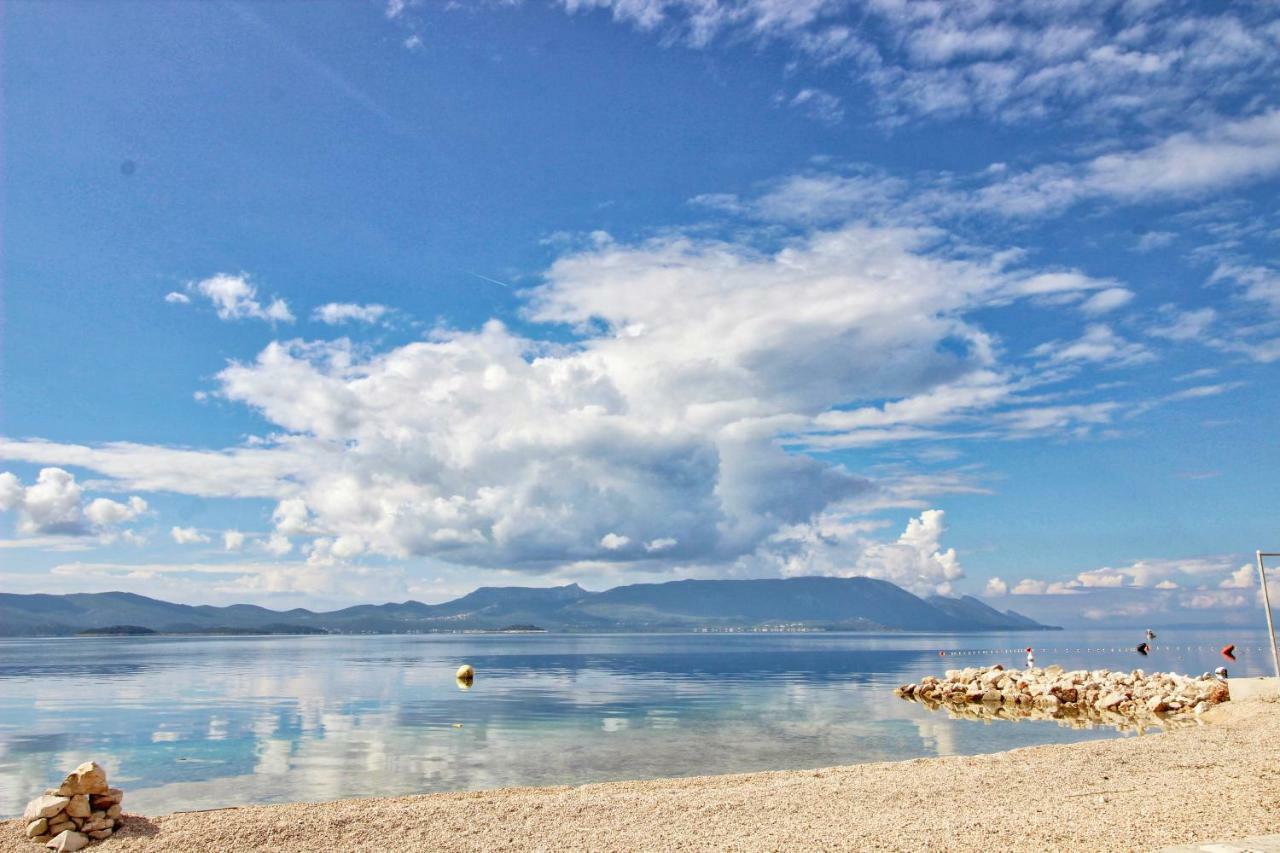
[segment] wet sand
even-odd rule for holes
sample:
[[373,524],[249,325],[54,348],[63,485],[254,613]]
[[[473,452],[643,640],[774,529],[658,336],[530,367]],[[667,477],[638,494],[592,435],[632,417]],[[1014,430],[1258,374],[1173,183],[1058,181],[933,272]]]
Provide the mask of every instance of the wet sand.
[[[1280,702],[1258,700],[1223,704],[1204,715],[1205,724],[1142,737],[1028,748],[981,756],[925,759],[824,769],[562,787],[517,789],[240,808],[148,818],[132,816],[118,836],[86,849],[110,851],[197,851],[648,850],[1064,850],[1105,851],[1158,850],[1168,845],[1280,833]],[[42,850],[21,837],[19,820],[0,823],[0,852]]]

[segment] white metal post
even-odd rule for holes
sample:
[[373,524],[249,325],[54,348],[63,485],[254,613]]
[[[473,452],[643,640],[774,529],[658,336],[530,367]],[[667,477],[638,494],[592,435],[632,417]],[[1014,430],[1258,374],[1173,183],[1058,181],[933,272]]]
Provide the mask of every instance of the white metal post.
[[1271,647],[1276,676],[1280,678],[1280,652],[1277,648],[1277,644],[1264,566],[1264,557],[1273,557],[1280,556],[1280,553],[1264,552],[1259,549],[1256,553],[1257,564],[1262,592]]

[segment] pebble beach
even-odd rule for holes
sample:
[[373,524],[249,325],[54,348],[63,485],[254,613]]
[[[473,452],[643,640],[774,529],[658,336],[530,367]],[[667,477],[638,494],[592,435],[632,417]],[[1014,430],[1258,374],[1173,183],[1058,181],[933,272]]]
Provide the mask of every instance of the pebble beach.
[[[560,787],[513,789],[249,807],[151,817],[131,815],[116,836],[89,849],[128,851],[235,851],[588,850],[870,850],[1037,851],[1063,849],[1107,851],[1159,850],[1170,845],[1280,832],[1280,702],[1255,700],[1225,703],[1204,714],[1200,724],[1151,735],[1065,745],[1040,746],[987,755],[922,759],[822,769]],[[0,852],[32,853],[42,848],[21,837],[21,821],[0,823]]]

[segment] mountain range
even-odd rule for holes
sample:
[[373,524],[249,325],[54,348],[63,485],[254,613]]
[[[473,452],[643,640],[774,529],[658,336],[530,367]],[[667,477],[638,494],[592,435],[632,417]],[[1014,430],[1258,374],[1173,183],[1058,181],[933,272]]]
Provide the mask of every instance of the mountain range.
[[590,592],[574,584],[552,588],[486,587],[449,602],[431,605],[415,601],[355,606],[325,613],[302,609],[277,611],[253,605],[199,606],[170,603],[127,592],[22,595],[0,593],[0,636],[67,636],[110,628],[139,628],[164,633],[415,633],[536,627],[552,631],[652,631],[725,630],[773,627],[867,631],[892,630],[933,632],[1050,629],[1012,610],[1001,612],[972,597],[922,599],[889,582],[868,578],[803,577],[786,579],[736,580],[690,580],[621,586],[601,592]]

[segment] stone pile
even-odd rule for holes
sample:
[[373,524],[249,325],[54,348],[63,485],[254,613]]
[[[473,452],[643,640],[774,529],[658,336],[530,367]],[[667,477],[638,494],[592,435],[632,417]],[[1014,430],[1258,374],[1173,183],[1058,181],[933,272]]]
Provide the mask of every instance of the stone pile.
[[27,804],[23,817],[27,824],[25,832],[27,837],[60,853],[80,850],[95,840],[108,839],[123,823],[122,809],[123,791],[109,787],[104,769],[95,762],[86,762],[70,773],[59,787],[50,789]]
[[895,695],[935,706],[982,706],[1047,712],[1049,716],[1078,715],[1137,718],[1150,717],[1163,718],[1187,714],[1200,714],[1213,705],[1230,699],[1227,683],[1211,675],[1192,677],[1173,673],[1115,672],[1107,670],[1064,671],[1060,666],[1006,670],[998,664],[991,667],[947,671],[943,679],[928,675],[918,683],[908,684],[895,689]]

